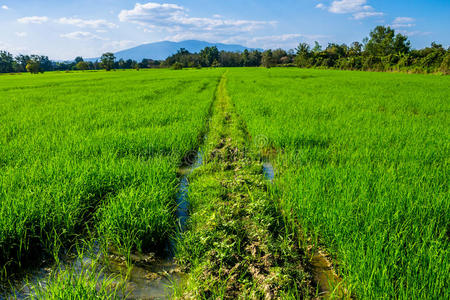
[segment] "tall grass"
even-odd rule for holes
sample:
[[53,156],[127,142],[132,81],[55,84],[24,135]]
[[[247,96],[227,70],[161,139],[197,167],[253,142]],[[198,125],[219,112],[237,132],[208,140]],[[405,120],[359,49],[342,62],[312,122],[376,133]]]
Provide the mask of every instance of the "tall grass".
[[19,264],[52,249],[56,243],[67,244],[91,224],[115,246],[144,250],[157,247],[169,234],[175,223],[173,214],[177,167],[186,153],[195,148],[204,128],[220,71],[214,70],[191,71],[187,77],[184,71],[152,70],[142,72],[50,73],[38,76],[1,76],[0,85],[0,265],[6,267]]
[[311,237],[316,238],[331,252],[338,263],[339,273],[360,298],[400,298],[404,299],[449,298],[448,275],[450,271],[449,249],[450,203],[448,195],[450,111],[450,81],[448,77],[432,76],[308,70],[277,69],[263,70],[240,69],[229,71],[229,93],[239,113],[247,123],[250,134],[254,137],[266,135],[269,148],[275,148],[279,154],[275,162],[278,177],[275,181],[275,197],[281,199],[283,206]]

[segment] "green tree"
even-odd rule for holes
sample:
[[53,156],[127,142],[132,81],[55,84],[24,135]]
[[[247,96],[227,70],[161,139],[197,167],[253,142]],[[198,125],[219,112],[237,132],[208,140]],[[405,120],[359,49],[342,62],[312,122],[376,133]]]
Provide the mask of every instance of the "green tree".
[[26,66],[26,70],[32,74],[38,74],[40,71],[40,65],[38,61],[34,60],[29,60]]
[[307,43],[300,43],[298,47],[296,49],[296,53],[295,62],[298,67],[309,67],[311,66],[311,62],[310,60],[311,56],[310,47]]
[[248,66],[255,66],[253,67],[260,66],[261,64],[262,58],[262,54],[261,52],[257,50],[254,50],[249,53],[249,59]]
[[6,73],[13,72],[14,70],[14,65],[13,67],[14,60],[12,54],[6,51],[0,51],[0,73]]
[[211,46],[213,47],[206,47],[202,50],[200,52],[200,56],[204,64],[204,65],[208,67],[212,65],[214,61],[219,61],[220,59],[220,54],[218,48],[215,46]]
[[53,69],[53,65],[52,61],[47,57],[49,56],[31,55],[30,58],[31,60],[36,61],[39,65],[39,71],[41,72],[48,71],[52,71]]
[[113,70],[115,62],[115,57],[113,53],[109,52],[105,53],[101,56],[101,66],[107,71]]
[[390,54],[394,54],[407,53],[410,51],[410,43],[407,37],[403,35],[399,34],[395,35],[395,30],[388,27],[381,26],[377,26],[369,35],[369,37],[365,46],[365,50],[368,55],[379,56],[386,56]]
[[450,75],[450,51],[447,51],[447,53],[443,59],[443,60],[440,67],[441,72],[446,75]]
[[179,62],[175,62],[172,66],[172,69],[175,70],[181,70],[183,69],[183,65]]
[[17,69],[21,71],[21,72],[25,72],[27,71],[26,66],[27,65],[29,60],[32,59],[27,55],[23,55],[21,54],[17,56],[16,55],[15,59],[18,65]]
[[362,54],[362,49],[363,45],[361,43],[357,42],[353,42],[348,49],[348,56],[352,57],[359,56]]
[[284,50],[279,48],[272,51],[274,65],[281,64],[282,62],[282,58],[287,57],[287,52]]
[[211,63],[211,67],[216,68],[220,67],[221,65],[218,60],[214,60],[212,64]]
[[313,47],[312,52],[316,54],[321,52],[322,51],[322,47],[317,41],[313,42],[315,43],[314,48]]
[[76,65],[76,69],[81,70],[87,70],[89,69],[89,65],[84,61],[79,61]]
[[242,66],[246,67],[249,66],[249,53],[248,49],[246,49],[242,52],[241,57]]
[[273,53],[271,49],[264,51],[263,55],[262,53],[262,58],[261,62],[262,66],[267,67],[265,68],[270,68],[274,66],[275,64],[273,56]]

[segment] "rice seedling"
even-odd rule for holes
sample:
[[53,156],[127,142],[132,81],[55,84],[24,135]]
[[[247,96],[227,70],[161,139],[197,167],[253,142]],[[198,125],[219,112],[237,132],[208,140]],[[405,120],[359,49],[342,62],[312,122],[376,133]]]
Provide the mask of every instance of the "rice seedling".
[[276,172],[274,199],[279,199],[293,222],[299,222],[312,243],[318,238],[314,246],[326,249],[335,260],[338,271],[347,286],[362,298],[398,298],[409,299],[449,297],[448,276],[450,271],[448,235],[450,203],[448,195],[449,119],[450,77],[434,76],[286,69],[235,69],[229,73],[229,92],[238,112],[247,124],[249,132],[253,137],[266,136],[267,148],[278,154],[274,161]]
[[[188,152],[197,147],[204,130],[220,70],[190,71],[188,78],[183,71],[158,70],[143,72],[124,72],[52,73],[34,77],[25,75],[12,78],[2,76],[0,84],[0,264],[5,271],[47,253],[58,243],[66,245],[83,232],[86,226],[97,228],[110,246],[147,250],[158,248],[164,240],[168,238],[175,223],[173,214],[177,167]],[[133,214],[133,219],[122,219]]]
[[[91,231],[105,254],[110,250],[130,258],[133,251],[162,253],[169,237],[175,233],[177,219],[175,213],[179,166],[190,162],[190,155],[207,138],[203,150],[205,165],[187,176],[191,217],[187,224],[188,231],[178,237],[177,260],[189,273],[186,281],[174,288],[175,297],[225,297],[242,296],[313,297],[314,293],[306,260],[319,252],[328,254],[341,280],[336,291],[362,298],[448,298],[450,203],[448,195],[449,117],[449,77],[321,70],[234,68],[225,73],[222,69],[125,71],[121,72],[47,73],[41,76],[1,76],[0,82],[0,265],[5,276],[16,267],[40,260],[43,255],[55,256]],[[92,266],[79,273],[75,268],[61,268],[50,276],[45,286],[35,286],[33,298],[113,298],[125,296],[117,292],[114,282],[98,273],[98,266]],[[263,181],[263,166],[258,160],[270,154],[275,176],[271,184]]]

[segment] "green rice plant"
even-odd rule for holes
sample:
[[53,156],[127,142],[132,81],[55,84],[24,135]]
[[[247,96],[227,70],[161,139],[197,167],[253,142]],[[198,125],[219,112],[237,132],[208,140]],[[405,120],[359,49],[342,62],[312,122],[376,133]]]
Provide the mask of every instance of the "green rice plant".
[[[0,263],[4,270],[33,261],[44,253],[52,253],[55,244],[69,245],[88,227],[97,228],[114,245],[145,249],[156,248],[168,237],[175,222],[173,214],[176,169],[187,153],[196,148],[204,132],[220,70],[198,70],[173,72],[169,70],[150,70],[141,72],[97,72],[47,73],[41,76],[1,76],[0,81]],[[154,212],[153,218],[142,216],[140,221],[124,221],[111,227],[108,222],[150,210]],[[122,240],[130,237],[134,242]]]
[[448,193],[450,118],[450,78],[438,76],[288,69],[234,69],[229,72],[228,90],[239,114],[245,121],[252,137],[265,136],[266,148],[278,154],[274,160],[277,175],[274,184],[274,199],[278,199],[294,223],[298,222],[310,237],[319,236],[320,248],[326,248],[331,254],[346,285],[360,298],[442,299],[449,298],[448,277],[450,270],[449,250],[450,204]]
[[133,250],[137,250],[141,252],[153,252],[162,253],[168,236],[173,234],[175,229],[173,217],[174,213],[174,204],[166,200],[169,199],[174,199],[176,191],[176,174],[174,171],[175,166],[169,159],[160,157],[153,160],[146,165],[147,175],[146,182],[138,186],[130,186],[120,191],[118,194],[107,200],[107,204],[99,209],[97,213],[98,222],[96,224],[98,236],[107,243],[112,242],[123,254],[128,255]]
[[45,281],[39,282],[28,286],[29,292],[28,299],[50,299],[54,300],[77,299],[126,299],[126,285],[123,278],[111,276],[106,277],[103,270],[99,269],[98,260],[94,259],[86,261],[82,255],[78,258],[84,263],[80,266],[72,266],[68,268],[58,268],[53,271]]

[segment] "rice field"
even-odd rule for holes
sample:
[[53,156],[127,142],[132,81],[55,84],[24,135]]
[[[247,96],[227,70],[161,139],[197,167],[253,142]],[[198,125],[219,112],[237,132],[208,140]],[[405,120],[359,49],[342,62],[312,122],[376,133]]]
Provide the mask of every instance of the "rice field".
[[137,249],[143,251],[159,250],[174,229],[173,200],[177,185],[177,169],[186,153],[196,148],[202,135],[220,71],[199,72],[191,71],[187,77],[184,72],[171,72],[166,70],[153,72],[117,72],[55,73],[38,76],[0,76],[0,265],[4,268],[34,259],[36,253],[52,253],[55,245],[66,245],[86,230],[89,223],[107,243],[122,249]]
[[[348,296],[358,298],[449,299],[450,255],[449,251],[450,205],[448,189],[450,146],[450,78],[446,76],[275,68],[218,68],[195,70],[143,70],[139,71],[46,73],[42,75],[0,75],[0,274],[7,279],[16,271],[58,254],[83,239],[98,242],[102,249],[130,257],[132,253],[153,253],[161,257],[168,242],[177,230],[177,197],[180,181],[180,167],[192,162],[192,152],[205,148],[204,166],[188,174],[183,190],[191,197],[189,218],[174,260],[187,275],[187,283],[175,287],[175,299],[190,296],[194,298],[272,297],[319,298],[308,264],[313,253],[325,253]],[[48,288],[36,288],[31,297],[121,298],[111,278],[100,277],[97,266],[88,266],[82,273],[62,268],[48,279]],[[270,183],[264,181],[261,157],[274,165],[275,177]]]
[[449,297],[449,235],[450,205],[448,189],[450,146],[450,77],[356,72],[285,69],[251,70],[230,70],[228,89],[238,112],[246,123],[251,136],[264,137],[268,148],[277,153],[274,161],[276,172],[274,198],[279,199],[293,221],[298,223],[314,245],[325,249],[331,254],[346,285],[360,298],[444,299]]

